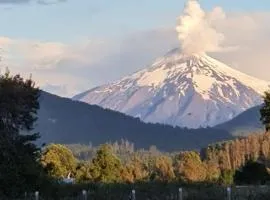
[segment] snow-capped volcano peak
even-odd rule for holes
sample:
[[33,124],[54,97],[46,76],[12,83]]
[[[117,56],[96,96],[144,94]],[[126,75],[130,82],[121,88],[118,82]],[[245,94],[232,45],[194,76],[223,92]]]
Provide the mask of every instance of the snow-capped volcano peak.
[[224,122],[229,120],[243,111],[262,102],[261,96],[268,88],[269,83],[255,78],[240,72],[204,54],[181,54],[178,49],[174,49],[155,61],[154,64],[145,69],[125,77],[118,81],[96,88],[74,98],[91,104],[96,104],[103,107],[119,111],[140,118],[145,121],[150,122],[156,122],[182,126],[193,128],[211,126]]

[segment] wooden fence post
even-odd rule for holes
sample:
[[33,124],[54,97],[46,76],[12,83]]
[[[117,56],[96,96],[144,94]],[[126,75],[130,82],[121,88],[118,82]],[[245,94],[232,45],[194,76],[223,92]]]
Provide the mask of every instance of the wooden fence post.
[[227,187],[227,200],[231,200],[231,187]]
[[36,191],[35,194],[35,200],[39,200],[39,191]]
[[136,200],[136,193],[134,189],[132,190],[132,194],[131,198],[132,200]]
[[82,192],[83,200],[87,200],[87,194],[86,190],[82,190]]
[[183,200],[183,189],[181,188],[179,188],[178,193],[178,200]]

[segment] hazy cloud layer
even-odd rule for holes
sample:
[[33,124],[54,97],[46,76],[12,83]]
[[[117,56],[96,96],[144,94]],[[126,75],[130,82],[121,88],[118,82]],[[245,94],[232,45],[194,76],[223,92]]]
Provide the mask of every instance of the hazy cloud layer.
[[270,52],[270,26],[269,22],[270,18],[270,13],[235,13],[232,14],[224,20],[219,22],[216,26],[225,33],[226,37],[226,45],[232,45],[238,47],[234,51],[230,51],[221,53],[214,53],[213,56],[242,71],[257,77],[270,81],[270,77],[268,73],[270,69],[270,58],[269,60]]
[[67,1],[68,0],[0,0],[0,4],[23,4],[33,2],[35,2],[42,5],[47,5],[52,4],[59,3]]
[[[154,59],[164,54],[171,49],[179,46],[179,41],[174,27],[168,27],[168,29],[161,29],[148,31],[134,34],[127,37],[112,41],[101,40],[83,41],[79,42],[75,45],[62,44],[55,42],[47,43],[38,41],[20,40],[15,40],[4,37],[0,38],[0,53],[2,56],[1,66],[9,66],[13,72],[19,72],[25,75],[33,74],[33,78],[38,82],[41,87],[59,95],[70,96],[100,84],[106,83],[143,68],[152,63]],[[231,46],[238,47],[231,51],[212,52],[210,55],[244,72],[269,81],[270,53],[270,13],[226,13],[225,17],[217,19],[213,23],[216,30],[224,35],[223,46]],[[217,13],[223,10],[216,10]]]

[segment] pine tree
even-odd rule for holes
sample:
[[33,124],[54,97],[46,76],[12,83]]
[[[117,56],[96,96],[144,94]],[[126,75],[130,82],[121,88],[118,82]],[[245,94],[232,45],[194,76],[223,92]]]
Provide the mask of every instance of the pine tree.
[[261,119],[262,122],[265,127],[266,131],[269,131],[270,129],[270,92],[268,91],[269,92],[265,92],[264,99],[264,103],[262,108],[260,109]]
[[39,107],[38,97],[39,99],[40,90],[36,88],[34,82],[30,79],[25,80],[19,75],[11,76],[8,70],[4,75],[0,75],[0,161],[0,187],[2,192],[6,195],[15,195],[26,191],[35,189],[38,186],[40,178],[40,166],[38,162],[40,151],[33,142],[39,138],[39,134],[33,133],[33,126],[37,118],[37,111]]
[[234,177],[236,183],[239,184],[265,184],[266,181],[270,179],[269,174],[265,165],[262,163],[250,161],[248,161],[242,168],[241,170],[237,170]]

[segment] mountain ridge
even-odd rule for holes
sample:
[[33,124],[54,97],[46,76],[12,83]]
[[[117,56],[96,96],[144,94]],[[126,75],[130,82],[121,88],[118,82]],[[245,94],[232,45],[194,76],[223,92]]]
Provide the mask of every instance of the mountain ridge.
[[118,111],[141,119],[146,122],[160,123],[183,127],[194,128],[213,126],[223,123],[230,120],[246,110],[262,103],[262,93],[269,88],[269,83],[250,76],[231,68],[224,64],[204,54],[193,54],[191,55],[181,54],[179,49],[173,49],[164,56],[156,60],[153,64],[146,68],[138,71],[119,80],[99,87],[94,88],[76,96],[73,99],[96,105]]
[[38,112],[38,120],[34,130],[40,132],[41,137],[38,143],[52,143],[73,144],[77,143],[86,144],[92,143],[94,145],[99,145],[108,142],[120,141],[122,139],[126,139],[134,143],[136,148],[148,148],[152,145],[156,146],[160,149],[165,151],[186,150],[190,150],[199,149],[206,146],[210,143],[231,139],[233,137],[226,131],[212,128],[206,129],[186,129],[178,127],[174,127],[167,125],[147,123],[142,122],[140,119],[128,116],[122,113],[77,101],[43,92],[42,91],[40,99],[40,109]]
[[222,124],[215,126],[215,128],[224,130],[228,131],[231,135],[236,136],[246,136],[251,134],[260,132],[261,133],[265,131],[265,129],[261,121],[260,120],[260,109],[261,109],[263,105],[259,105],[251,108],[241,113],[237,116],[231,120]]

